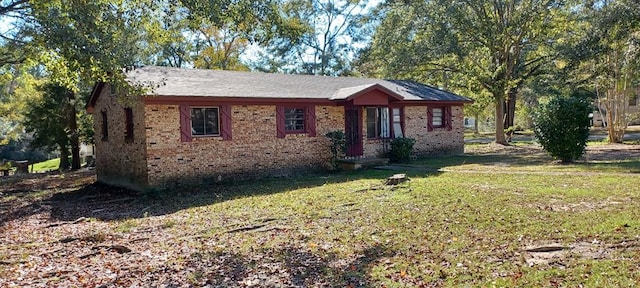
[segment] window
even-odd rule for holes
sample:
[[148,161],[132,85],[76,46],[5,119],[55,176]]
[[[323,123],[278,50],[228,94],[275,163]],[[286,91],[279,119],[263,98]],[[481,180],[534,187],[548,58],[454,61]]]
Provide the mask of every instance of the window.
[[193,107],[184,104],[179,106],[180,124],[180,138],[181,142],[192,142],[194,137],[215,136],[220,136],[225,141],[232,141],[232,105],[224,105],[208,107]]
[[395,137],[395,138],[404,137],[403,133],[402,112],[401,108],[375,107],[368,107],[366,110],[366,116],[367,138],[372,139],[386,138]]
[[436,128],[444,128],[448,131],[452,130],[452,113],[451,106],[442,106],[438,107],[429,107],[427,110],[428,117],[427,130],[432,131]]
[[287,134],[301,134],[305,133],[312,137],[316,137],[315,117],[315,106],[311,105],[305,106],[276,106],[276,133],[277,138],[285,138]]
[[191,108],[191,134],[194,136],[220,136],[219,107],[204,107],[202,108]]
[[437,108],[433,108],[432,111],[432,124],[434,128],[439,128],[444,127],[444,109],[441,107]]
[[133,132],[134,128],[133,119],[133,115],[132,108],[124,108],[125,118],[125,141],[129,142],[133,141]]
[[107,141],[108,139],[108,126],[107,111],[101,111],[102,121],[101,125],[102,127],[102,141]]
[[298,132],[303,133],[305,130],[305,108],[284,108],[285,126],[285,131],[289,133],[293,133]]
[[637,105],[638,95],[634,95],[630,97],[628,103],[629,106],[635,106]]
[[392,111],[393,133],[395,138],[397,138],[404,137],[402,127],[402,120],[401,109],[399,108],[393,108]]
[[386,107],[371,107],[366,109],[366,114],[367,136],[368,139],[388,138],[390,134],[389,121],[389,109]]

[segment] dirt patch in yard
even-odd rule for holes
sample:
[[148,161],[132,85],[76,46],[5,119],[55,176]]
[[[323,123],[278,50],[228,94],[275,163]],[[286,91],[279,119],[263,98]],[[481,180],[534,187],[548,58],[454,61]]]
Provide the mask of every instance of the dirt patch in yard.
[[27,192],[42,191],[54,189],[70,189],[87,185],[96,181],[95,172],[94,170],[85,169],[71,173],[64,173],[54,172],[42,173],[18,174],[10,176],[0,177],[0,193],[7,195],[23,192]]
[[564,264],[569,258],[578,259],[596,260],[613,259],[616,251],[633,249],[637,250],[640,245],[640,239],[636,238],[608,244],[595,240],[588,242],[584,241],[572,243],[568,245],[564,245],[555,243],[538,243],[523,248],[526,263],[530,266],[539,265],[547,265],[564,266]]

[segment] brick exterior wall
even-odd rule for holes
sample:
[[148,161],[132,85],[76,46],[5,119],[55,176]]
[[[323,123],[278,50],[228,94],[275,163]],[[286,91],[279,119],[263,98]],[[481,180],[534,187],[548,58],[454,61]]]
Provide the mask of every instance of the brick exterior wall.
[[[145,189],[147,185],[146,151],[145,150],[146,144],[144,110],[142,103],[136,102],[131,104],[133,119],[133,141],[125,141],[125,106],[118,101],[117,97],[111,96],[109,88],[106,84],[94,107],[94,122],[96,157],[96,172],[98,182],[141,190]],[[108,133],[108,139],[102,141],[102,111],[107,111]]]
[[464,137],[463,106],[452,106],[451,110],[452,114],[451,121],[452,130],[450,132],[445,128],[436,128],[432,131],[428,131],[427,126],[427,106],[409,106],[405,108],[405,129],[406,137],[415,139],[414,154],[419,156],[435,154],[462,154],[464,151]]
[[[405,137],[416,139],[413,155],[420,156],[439,154],[460,154],[464,152],[464,137],[463,106],[451,106],[452,116],[451,122],[452,128],[451,132],[444,128],[436,128],[432,131],[428,131],[427,126],[427,112],[428,106],[407,106],[404,108],[405,122],[404,126]],[[366,139],[366,126],[363,129],[363,143],[364,157],[384,157],[389,148],[388,140]],[[366,123],[366,112],[363,111],[363,123]]]
[[236,105],[232,106],[232,140],[224,140],[220,137],[194,137],[192,142],[181,142],[180,136],[179,107],[175,105],[150,105],[145,108],[146,129],[147,135],[148,182],[150,186],[168,187],[178,180],[189,179],[189,182],[198,183],[206,181],[235,180],[267,175],[282,175],[326,168],[330,159],[329,141],[323,135],[330,131],[343,128],[343,108],[334,106],[316,106],[316,117],[317,137],[310,137],[306,134],[290,134],[283,138],[276,138],[276,106],[256,106],[252,105],[242,106]]
[[[140,190],[151,188],[170,188],[181,183],[196,184],[212,182],[301,173],[312,170],[320,170],[329,167],[330,159],[329,141],[324,135],[328,132],[336,130],[344,131],[344,106],[316,106],[316,137],[311,137],[306,134],[289,134],[284,138],[277,138],[276,123],[276,105],[232,105],[231,110],[232,140],[224,140],[220,137],[194,137],[191,142],[182,142],[180,131],[180,113],[178,105],[143,105],[141,101],[133,105],[134,141],[125,141],[125,120],[124,106],[108,94],[110,90],[106,86],[94,107],[94,126],[96,133],[96,161],[98,181]],[[463,106],[452,106],[452,131],[443,128],[427,131],[427,106],[406,106],[404,110],[405,136],[416,139],[414,153],[419,155],[463,152]],[[385,152],[383,140],[366,140],[366,127],[362,127],[364,157],[380,157]],[[100,141],[102,122],[100,111],[108,111],[109,137],[108,141]]]

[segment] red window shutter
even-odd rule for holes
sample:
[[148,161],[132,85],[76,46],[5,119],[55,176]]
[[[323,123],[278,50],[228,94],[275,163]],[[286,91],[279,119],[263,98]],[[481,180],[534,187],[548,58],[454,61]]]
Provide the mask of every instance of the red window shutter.
[[285,132],[285,110],[283,106],[277,106],[276,109],[277,138],[285,138],[286,133]]
[[222,105],[221,108],[221,132],[223,140],[232,140],[232,130],[231,115],[232,117],[231,110],[231,105]]
[[404,137],[407,137],[405,133],[406,129],[405,128],[405,111],[404,107],[401,107],[400,110],[401,123],[402,135],[404,135]]
[[433,123],[433,114],[432,107],[428,107],[427,112],[427,131],[432,131],[434,130]]
[[186,105],[180,105],[179,109],[180,115],[180,123],[181,141],[184,142],[191,142],[192,140],[191,125],[191,121],[190,106]]
[[317,136],[316,135],[316,121],[315,106],[311,105],[306,107],[306,118],[305,125],[307,126],[306,129],[308,136],[313,137]]
[[453,130],[452,129],[452,113],[451,106],[446,106],[444,110],[445,112],[445,121],[446,129],[449,131]]

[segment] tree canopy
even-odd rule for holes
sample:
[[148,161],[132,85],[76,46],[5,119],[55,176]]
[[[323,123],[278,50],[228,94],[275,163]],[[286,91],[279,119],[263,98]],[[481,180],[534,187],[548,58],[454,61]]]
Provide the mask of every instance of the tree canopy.
[[124,72],[145,65],[160,65],[209,69],[244,70],[341,76],[363,76],[414,80],[443,88],[476,99],[475,104],[466,107],[467,114],[479,120],[493,103],[496,143],[506,143],[505,131],[512,131],[516,110],[528,117],[543,97],[579,90],[589,94],[608,120],[610,141],[619,143],[630,120],[628,104],[640,82],[640,3],[632,0],[578,1],[541,0],[429,0],[425,1],[393,0],[374,2],[355,0],[230,0],[216,1],[194,0],[107,0],[85,1],[60,0],[44,1],[2,0],[0,4],[0,20],[6,27],[0,30],[0,135],[5,142],[24,134],[24,113],[36,105],[28,95],[52,96],[50,87],[61,87],[70,91],[70,106],[57,109],[79,109],[70,120],[67,135],[79,135],[77,122],[88,119],[81,108],[92,85],[97,81],[111,82],[135,94],[148,87],[131,86],[124,79]]
[[442,87],[489,92],[495,104],[496,134],[496,142],[505,143],[503,126],[498,124],[504,119],[505,100],[515,101],[515,96],[526,80],[539,74],[544,64],[552,60],[556,54],[551,45],[560,37],[560,28],[561,1],[546,0],[490,1],[467,0],[459,1],[443,1],[389,1],[385,10],[385,17],[377,30],[367,56],[373,63],[365,63],[367,68],[373,75],[385,77],[397,75],[438,84]]

